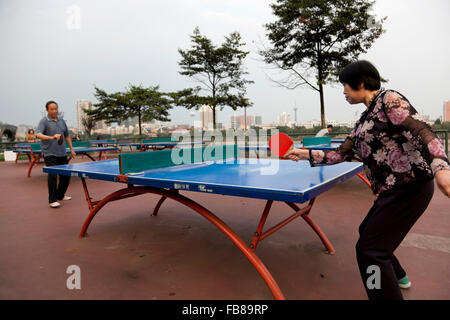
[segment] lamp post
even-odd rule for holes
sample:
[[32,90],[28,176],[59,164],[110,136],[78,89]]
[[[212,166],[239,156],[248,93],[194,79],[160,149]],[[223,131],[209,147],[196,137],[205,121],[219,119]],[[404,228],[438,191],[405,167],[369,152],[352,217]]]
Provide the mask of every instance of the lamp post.
[[248,99],[244,99],[244,122],[245,126],[244,131],[247,131],[247,122],[246,109],[248,105]]

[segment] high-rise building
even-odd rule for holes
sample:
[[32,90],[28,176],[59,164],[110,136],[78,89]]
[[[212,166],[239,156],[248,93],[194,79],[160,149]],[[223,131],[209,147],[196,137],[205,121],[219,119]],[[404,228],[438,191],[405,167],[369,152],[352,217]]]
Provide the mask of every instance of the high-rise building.
[[137,116],[136,117],[130,118],[127,119],[123,121],[123,125],[126,127],[132,126],[136,126],[138,124],[139,120]]
[[449,121],[450,121],[450,101],[446,101],[447,102],[444,102],[443,119],[444,122]]
[[251,126],[255,124],[255,117],[253,116],[249,116],[245,117],[244,115],[239,115],[241,116],[232,116],[231,119],[231,125],[233,129],[243,129],[243,131],[246,127],[248,130]]
[[287,125],[291,122],[291,118],[290,115],[285,112],[281,113],[278,117],[278,123],[281,125]]
[[[199,109],[200,113],[200,120],[202,128],[202,130],[209,130],[213,128],[213,111],[211,107],[207,105],[204,105]],[[216,117],[216,121],[217,123],[217,119]]]
[[85,108],[87,110],[91,110],[92,108],[92,102],[84,99],[82,99],[76,102],[77,125],[77,127],[79,132],[83,132],[84,130],[83,121],[82,119],[86,117],[86,113],[84,112]]
[[[255,124],[255,117],[253,116],[247,116],[246,127],[248,129]],[[245,124],[244,125],[245,127]]]
[[101,120],[102,121],[97,121],[95,126],[94,130],[102,130],[106,129],[106,125],[105,121]]
[[240,128],[240,116],[231,116],[230,123],[231,121],[231,128],[236,130],[236,129]]

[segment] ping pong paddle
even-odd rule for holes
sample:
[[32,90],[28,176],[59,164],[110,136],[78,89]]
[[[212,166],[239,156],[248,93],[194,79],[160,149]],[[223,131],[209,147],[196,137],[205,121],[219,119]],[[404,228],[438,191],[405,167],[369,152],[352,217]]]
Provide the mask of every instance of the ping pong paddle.
[[62,145],[64,142],[64,135],[61,135],[59,139],[58,140],[58,145]]
[[292,139],[287,135],[283,133],[277,133],[272,136],[269,141],[269,147],[272,153],[276,154],[277,155],[281,158],[285,156],[285,154],[294,148],[294,144]]

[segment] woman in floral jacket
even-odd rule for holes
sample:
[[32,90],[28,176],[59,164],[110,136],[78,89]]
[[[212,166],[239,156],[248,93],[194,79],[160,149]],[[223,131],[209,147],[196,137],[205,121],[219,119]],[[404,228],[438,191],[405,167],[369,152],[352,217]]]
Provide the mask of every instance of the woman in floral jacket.
[[[356,253],[359,268],[369,299],[382,299],[399,300],[403,298],[399,288],[409,288],[411,284],[404,270],[395,256],[394,252],[414,224],[426,209],[433,195],[434,189],[433,176],[440,190],[450,198],[450,167],[442,143],[433,131],[419,116],[417,112],[403,95],[393,90],[384,90],[380,84],[380,76],[377,70],[369,61],[357,61],[346,66],[340,73],[339,80],[344,86],[344,95],[350,104],[364,103],[367,109],[356,124],[353,130],[337,151],[317,151],[294,149],[285,156],[293,160],[309,159],[312,165],[331,165],[358,157],[363,162],[366,175],[371,183],[373,191],[378,197],[359,228],[360,237],[356,245]],[[373,266],[379,267],[381,278],[381,287],[368,286],[367,281],[373,273]]]

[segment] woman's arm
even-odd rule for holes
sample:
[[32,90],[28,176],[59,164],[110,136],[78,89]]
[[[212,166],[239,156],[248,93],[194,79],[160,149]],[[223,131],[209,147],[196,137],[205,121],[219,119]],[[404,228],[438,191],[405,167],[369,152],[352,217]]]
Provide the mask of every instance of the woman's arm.
[[383,102],[386,114],[389,120],[393,125],[398,126],[403,130],[402,134],[408,139],[410,148],[414,147],[422,151],[422,155],[431,167],[434,175],[441,170],[450,168],[447,156],[445,153],[445,149],[441,141],[429,125],[421,119],[416,111],[405,97],[398,93],[390,90],[385,96]]
[[307,150],[301,149],[293,149],[284,156],[294,161],[305,160],[309,160],[312,164],[329,165],[335,164],[346,161],[350,161],[353,159],[354,153],[352,148],[355,129],[350,134],[342,144],[336,151]]
[[450,198],[450,170],[440,170],[435,174],[435,178],[438,186],[440,190],[441,190],[443,194]]
[[[407,148],[415,148],[422,151],[421,154],[430,166],[433,173],[436,178],[438,186],[444,194],[450,197],[450,165],[443,144],[432,128],[421,119],[416,111],[405,97],[394,91],[390,91],[385,95],[383,103],[385,107],[386,114],[389,120],[393,125],[398,126],[403,130],[402,134],[408,139],[408,143]],[[447,172],[440,173],[442,170]]]

